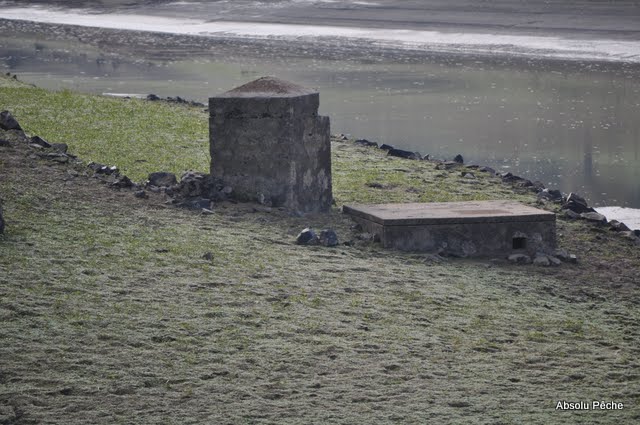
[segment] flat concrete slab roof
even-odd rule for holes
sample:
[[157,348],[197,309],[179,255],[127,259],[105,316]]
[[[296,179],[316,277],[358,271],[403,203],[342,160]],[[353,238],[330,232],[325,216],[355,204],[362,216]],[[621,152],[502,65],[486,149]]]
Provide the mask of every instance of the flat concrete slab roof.
[[346,205],[342,208],[344,213],[365,219],[385,226],[392,225],[416,225],[468,223],[532,222],[547,221],[555,221],[555,213],[531,207],[514,201],[492,200],[486,201],[448,202],[442,203],[402,203],[380,204],[362,204]]

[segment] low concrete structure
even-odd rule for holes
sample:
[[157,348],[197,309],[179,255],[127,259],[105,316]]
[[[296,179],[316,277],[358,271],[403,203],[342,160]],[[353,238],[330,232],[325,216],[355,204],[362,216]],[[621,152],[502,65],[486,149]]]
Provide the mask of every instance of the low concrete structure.
[[330,136],[329,117],[318,116],[319,94],[303,87],[271,77],[264,77],[209,99],[210,115],[210,135],[211,175],[231,186],[237,198],[276,206],[283,206],[293,211],[306,212],[326,211],[330,209],[332,200]]
[[441,250],[452,255],[475,257],[500,256],[518,253],[533,255],[537,252],[550,252],[556,247],[555,214],[511,201],[473,201],[467,202],[394,204],[358,205],[343,206],[343,212],[350,215],[368,232],[379,235],[384,247],[407,251],[433,252]]

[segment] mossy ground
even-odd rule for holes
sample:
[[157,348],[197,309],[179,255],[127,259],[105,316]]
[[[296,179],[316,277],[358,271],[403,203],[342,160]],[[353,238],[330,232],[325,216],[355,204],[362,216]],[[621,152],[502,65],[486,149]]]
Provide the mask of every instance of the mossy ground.
[[[637,423],[640,419],[640,324],[639,254],[636,245],[606,230],[580,222],[558,221],[560,245],[579,256],[579,263],[552,269],[457,259],[433,263],[424,255],[383,250],[376,244],[358,240],[349,220],[336,209],[326,215],[295,217],[276,209],[269,212],[248,204],[219,204],[211,216],[166,206],[158,194],[145,201],[97,183],[81,165],[61,165],[30,157],[28,147],[15,144],[0,151],[0,180],[7,230],[0,238],[0,423],[550,423]],[[206,115],[197,109],[16,87],[0,89],[1,109],[11,109],[29,133],[67,144],[81,157],[119,166],[136,181],[151,171],[207,170]],[[520,193],[481,172],[474,184],[466,182],[457,171],[439,171],[430,163],[387,158],[377,150],[334,141],[334,191],[338,205],[350,202],[429,201],[508,198],[534,203],[531,193]],[[342,241],[353,240],[353,245],[333,248],[295,246],[296,232],[305,227],[334,227]],[[612,400],[625,403],[624,411],[559,412],[554,409],[558,401]]]

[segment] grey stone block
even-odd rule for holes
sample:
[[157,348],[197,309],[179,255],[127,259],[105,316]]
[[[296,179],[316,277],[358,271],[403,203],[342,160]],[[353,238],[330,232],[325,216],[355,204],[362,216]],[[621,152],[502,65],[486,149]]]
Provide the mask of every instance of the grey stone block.
[[220,95],[209,99],[210,131],[211,175],[220,179],[233,188],[236,198],[264,203],[273,206],[283,206],[291,210],[302,212],[328,211],[332,201],[330,137],[329,117],[318,116],[319,96],[317,92],[271,77],[264,77]]
[[556,228],[555,214],[510,201],[471,201],[465,202],[401,204],[348,205],[343,206],[343,212],[350,215],[367,232],[379,235],[384,247],[405,251],[438,252],[464,257],[483,257],[518,254],[533,256],[538,252],[552,252],[556,245]]

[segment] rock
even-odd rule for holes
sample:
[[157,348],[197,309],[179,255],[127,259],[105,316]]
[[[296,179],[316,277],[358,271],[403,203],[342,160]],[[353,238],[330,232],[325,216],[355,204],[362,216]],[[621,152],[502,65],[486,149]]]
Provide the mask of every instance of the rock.
[[591,212],[595,212],[595,210],[589,207],[585,199],[579,196],[578,194],[571,192],[566,199],[566,200],[562,206],[563,209],[571,210],[579,214]]
[[620,222],[617,220],[612,220],[609,222],[610,228],[610,230],[618,232],[625,231],[629,231],[630,229],[624,223]]
[[427,154],[425,155],[421,158],[423,161],[429,161],[431,160],[431,156],[429,154]]
[[11,143],[9,141],[2,138],[0,138],[0,147],[7,147],[11,146]]
[[440,170],[447,170],[455,168],[460,166],[460,164],[456,162],[451,161],[447,161],[445,162],[441,162],[437,164],[436,163],[435,169]]
[[102,166],[96,170],[96,174],[100,174],[109,176],[112,175],[116,175],[119,173],[119,169],[115,166],[108,166],[104,165]]
[[462,172],[462,177],[468,179],[474,179],[476,178],[474,174],[469,172]]
[[558,258],[563,261],[565,261],[569,258],[569,254],[567,250],[562,248],[556,248],[553,252],[553,256],[554,256]]
[[130,188],[133,186],[133,182],[126,176],[122,176],[118,178],[111,184],[112,187],[120,189],[123,188]]
[[358,139],[356,140],[355,140],[354,144],[369,147],[378,147],[378,145],[376,142],[372,142],[365,139]]
[[509,183],[521,181],[525,180],[525,179],[519,176],[514,175],[510,172],[506,172],[506,173],[499,174],[503,182],[509,182]]
[[211,200],[206,198],[197,198],[180,203],[179,206],[188,208],[189,209],[201,210],[202,209],[211,209]]
[[531,258],[527,255],[517,253],[519,254],[513,254],[508,256],[507,258],[510,262],[520,264],[527,264],[531,263]]
[[550,265],[550,261],[548,257],[547,256],[543,254],[537,253],[533,261],[533,264],[539,266],[548,266]]
[[320,232],[319,239],[319,243],[324,246],[330,247],[337,246],[339,243],[337,235],[334,230],[330,229],[325,229]]
[[57,153],[48,153],[44,155],[40,155],[40,156],[52,161],[60,163],[66,163],[69,161],[69,157],[65,154]]
[[296,239],[296,244],[301,245],[316,245],[319,243],[319,239],[315,232],[310,228],[304,228],[299,234]]
[[154,94],[148,94],[146,98],[147,101],[158,101],[162,99],[158,96]]
[[554,202],[558,202],[562,200],[563,198],[562,193],[558,190],[545,188],[540,192],[538,193],[537,198],[540,200],[545,200]]
[[541,182],[537,180],[533,182],[532,187],[536,192],[540,192],[545,189],[545,185]]
[[624,231],[620,233],[626,238],[633,241],[637,241],[639,238],[635,232],[636,231]]
[[176,176],[172,173],[166,172],[155,172],[150,174],[149,173],[148,181],[148,185],[152,186],[161,187],[168,187],[177,184]]
[[514,182],[514,186],[516,187],[520,187],[525,188],[534,186],[533,185],[533,184],[530,180],[526,179],[521,179],[523,180],[518,180]]
[[640,229],[637,229],[633,230],[634,234],[638,237],[640,237]]
[[87,167],[95,172],[99,172],[97,171],[104,167],[106,166],[103,164],[92,162],[90,162],[87,166]]
[[144,190],[140,190],[135,192],[134,191],[134,196],[137,198],[145,199],[149,197],[148,196],[147,194]]
[[387,150],[388,151],[394,149],[396,149],[392,146],[387,144],[383,144],[379,146],[379,149],[383,150]]
[[68,145],[64,143],[54,143],[50,145],[53,149],[60,153],[66,154],[68,150]]
[[207,194],[208,190],[208,175],[192,171],[186,171],[181,177],[179,185],[172,190],[172,194],[182,198],[189,198],[200,197]]
[[3,213],[2,204],[0,201],[0,234],[4,233],[5,226],[5,222],[3,217]]
[[580,217],[590,222],[592,222],[600,224],[606,224],[607,220],[605,216],[599,213],[595,212],[586,212],[581,214],[580,213]]
[[551,266],[560,266],[562,262],[561,260],[556,257],[549,255],[547,255],[547,257],[549,261]]
[[213,253],[209,252],[206,252],[202,257],[202,259],[209,260],[207,261],[211,261],[215,258],[214,257]]
[[454,157],[453,161],[459,163],[459,164],[463,164],[464,163],[464,159],[463,159],[462,155],[459,154]]
[[225,195],[228,196],[232,194],[233,192],[233,188],[230,186],[225,186],[219,191],[221,192]]
[[40,146],[44,148],[50,148],[53,146],[44,139],[38,136],[34,136],[30,138],[30,142],[33,144]]
[[421,157],[419,153],[404,150],[392,148],[387,151],[387,155],[390,156],[398,157],[406,159],[421,159]]
[[423,261],[426,263],[441,263],[446,260],[446,258],[441,256],[438,254],[426,254]]
[[20,125],[18,122],[12,115],[9,111],[5,110],[5,111],[0,112],[0,128],[4,130],[18,130],[23,131]]
[[564,216],[570,219],[576,219],[580,218],[580,214],[577,213],[571,210],[565,210],[564,212]]
[[478,171],[483,172],[490,173],[488,174],[495,175],[496,173],[496,172],[493,168],[485,166],[478,168]]

